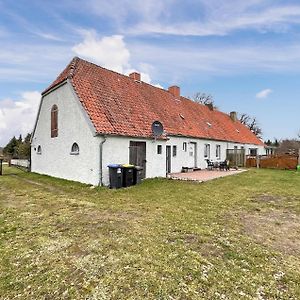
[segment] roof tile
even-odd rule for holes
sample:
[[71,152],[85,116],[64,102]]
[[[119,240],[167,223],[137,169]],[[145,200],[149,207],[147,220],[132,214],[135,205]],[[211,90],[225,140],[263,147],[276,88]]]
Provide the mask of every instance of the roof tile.
[[168,91],[153,86],[143,82],[137,82],[133,79],[127,76],[106,69],[76,57],[75,57],[66,68],[48,88],[42,93],[44,94],[65,80],[69,78],[84,108],[87,112],[98,134],[108,134],[143,137],[149,137],[152,135],[151,128],[152,122],[158,120],[163,124],[167,135],[176,135],[253,144],[263,145],[262,141],[258,138],[245,126],[239,122],[233,122],[228,114],[215,110],[210,110],[207,106],[196,103],[184,97],[177,99]]

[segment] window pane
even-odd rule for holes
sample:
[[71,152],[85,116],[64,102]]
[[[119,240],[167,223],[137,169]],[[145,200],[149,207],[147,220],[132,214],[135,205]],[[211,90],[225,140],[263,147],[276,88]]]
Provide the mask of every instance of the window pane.
[[204,151],[204,157],[206,158],[210,158],[210,144],[205,144]]
[[71,150],[71,153],[74,154],[79,154],[79,147],[77,143],[73,143]]
[[53,105],[51,109],[51,137],[57,137],[58,135],[58,107],[55,105]]
[[157,154],[162,154],[162,145],[157,145]]
[[39,145],[37,149],[37,154],[41,154],[42,152],[41,146]]
[[219,158],[221,157],[221,146],[220,145],[216,145],[216,157]]
[[173,156],[174,158],[177,154],[177,147],[175,144],[173,147]]
[[257,154],[257,149],[250,149],[250,155],[252,156],[256,156]]

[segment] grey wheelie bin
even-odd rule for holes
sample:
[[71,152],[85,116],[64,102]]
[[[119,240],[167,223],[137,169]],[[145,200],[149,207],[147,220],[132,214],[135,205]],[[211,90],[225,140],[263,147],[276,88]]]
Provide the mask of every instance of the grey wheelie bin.
[[109,171],[109,186],[111,189],[115,189],[122,188],[123,184],[123,170],[120,164],[110,164],[108,165]]

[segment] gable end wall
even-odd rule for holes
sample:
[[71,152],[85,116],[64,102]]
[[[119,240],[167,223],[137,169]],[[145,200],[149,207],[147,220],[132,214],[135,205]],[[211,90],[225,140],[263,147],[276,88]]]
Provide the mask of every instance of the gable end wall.
[[[37,173],[44,174],[60,178],[96,185],[99,183],[99,149],[100,137],[95,137],[86,119],[85,113],[70,84],[66,83],[43,97],[32,142],[31,156],[32,164],[32,171]],[[51,108],[55,103],[58,107],[58,136],[51,139]],[[74,142],[78,143],[80,151],[79,155],[70,155],[71,147]],[[37,148],[40,144],[43,153],[37,154]]]

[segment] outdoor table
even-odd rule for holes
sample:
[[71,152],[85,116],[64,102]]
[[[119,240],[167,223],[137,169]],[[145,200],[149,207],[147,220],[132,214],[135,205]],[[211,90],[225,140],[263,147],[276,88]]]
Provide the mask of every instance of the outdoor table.
[[214,168],[217,169],[219,168],[219,162],[214,162]]

